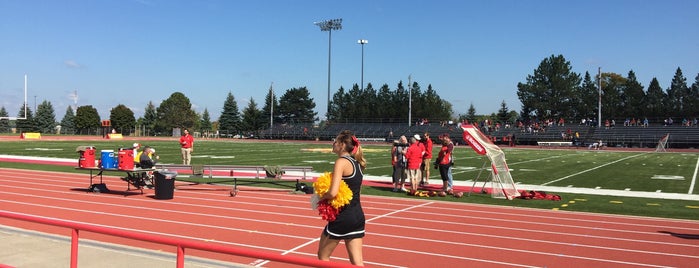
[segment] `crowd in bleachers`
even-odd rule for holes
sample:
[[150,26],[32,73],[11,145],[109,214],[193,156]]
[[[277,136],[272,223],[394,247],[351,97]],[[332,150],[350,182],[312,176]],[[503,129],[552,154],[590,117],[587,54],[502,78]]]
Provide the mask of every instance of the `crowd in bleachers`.
[[[699,148],[699,127],[697,127],[697,119],[682,119],[679,125],[669,118],[652,123],[646,118],[629,118],[621,120],[622,124],[618,126],[615,119],[605,119],[599,127],[596,119],[566,120],[562,118],[554,119],[534,120],[526,122],[520,121],[509,123],[494,122],[490,120],[484,120],[477,122],[471,122],[464,120],[459,122],[445,121],[433,123],[426,119],[419,119],[410,124],[406,122],[400,123],[393,122],[389,123],[332,123],[320,125],[310,123],[304,124],[278,124],[257,133],[244,136],[250,138],[292,140],[332,140],[336,134],[343,130],[348,129],[353,131],[357,137],[364,140],[392,142],[402,135],[410,135],[427,132],[440,134],[447,133],[454,138],[455,144],[464,143],[461,139],[461,124],[474,124],[496,144],[507,145],[535,145],[539,142],[556,141],[572,141],[574,146],[586,147],[596,142],[603,141],[605,146],[616,147],[637,147],[648,148],[655,147],[660,139],[665,135],[670,134],[668,142],[670,147],[681,148]],[[576,122],[571,124],[567,122]]]

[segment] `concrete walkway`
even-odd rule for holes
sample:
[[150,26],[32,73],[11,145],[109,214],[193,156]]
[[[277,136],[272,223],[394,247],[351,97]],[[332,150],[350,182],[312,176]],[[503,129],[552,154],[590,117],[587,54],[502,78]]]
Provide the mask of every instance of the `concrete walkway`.
[[[70,267],[70,237],[59,236],[0,225],[0,265],[8,265],[12,267],[43,268]],[[160,268],[169,268],[176,267],[176,254],[168,253],[94,241],[81,239],[79,244],[78,267],[128,268],[137,267]],[[211,260],[186,256],[185,261],[185,268],[249,267],[251,266],[232,263],[227,263]]]

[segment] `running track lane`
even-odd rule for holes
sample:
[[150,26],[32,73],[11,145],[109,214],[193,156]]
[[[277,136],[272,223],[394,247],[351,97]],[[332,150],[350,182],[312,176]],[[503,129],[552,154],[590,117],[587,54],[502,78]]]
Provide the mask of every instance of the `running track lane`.
[[[362,202],[368,221],[367,226],[368,234],[364,241],[364,257],[367,265],[378,267],[542,267],[693,267],[699,260],[699,221],[635,217],[443,202],[438,197],[418,200],[364,196]],[[318,236],[325,223],[310,208],[308,195],[292,195],[285,190],[262,189],[243,186],[237,197],[228,196],[229,187],[178,183],[174,200],[153,200],[153,190],[148,190],[141,196],[137,190],[125,195],[126,183],[114,176],[105,176],[105,181],[112,193],[86,193],[89,179],[87,174],[78,174],[20,170],[0,168],[0,206],[2,210],[74,221],[155,234],[285,254],[314,258]],[[171,252],[172,247],[84,232],[83,238]],[[189,250],[187,254],[231,262],[263,265],[267,267],[288,267],[292,265]],[[68,236],[70,232],[66,229],[1,219],[0,224]],[[347,261],[344,246],[340,245],[335,252],[334,261]]]

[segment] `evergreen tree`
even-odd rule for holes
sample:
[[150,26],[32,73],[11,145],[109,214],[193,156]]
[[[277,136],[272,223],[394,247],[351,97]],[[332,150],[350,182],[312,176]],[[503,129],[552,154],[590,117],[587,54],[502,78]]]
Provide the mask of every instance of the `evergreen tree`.
[[696,78],[695,76],[695,81],[691,86],[688,98],[687,105],[688,108],[686,112],[686,115],[691,116],[696,119],[699,115],[699,74],[697,74]]
[[219,119],[219,130],[224,131],[228,133],[234,133],[240,129],[241,119],[237,103],[233,94],[229,92],[223,106],[223,110]]
[[267,118],[269,118],[271,114],[272,116],[273,123],[278,123],[280,122],[279,111],[279,104],[277,100],[277,96],[275,95],[272,87],[270,85],[270,88],[265,98],[264,106],[260,110],[263,115]]
[[257,103],[251,97],[247,107],[243,110],[242,117],[241,128],[245,131],[257,132],[265,127],[265,119],[264,115],[261,110],[258,110]]
[[646,95],[647,99],[646,104],[646,115],[651,119],[656,118],[660,118],[665,116],[665,107],[662,102],[666,99],[665,94],[660,85],[656,77],[654,77],[649,85]]
[[586,72],[583,80],[582,85],[578,90],[574,91],[573,97],[574,101],[574,113],[572,114],[572,118],[568,118],[568,120],[574,119],[591,118],[595,117],[597,113],[597,109],[599,93],[597,85],[588,72]]
[[316,105],[310,95],[309,91],[305,86],[300,88],[293,88],[286,91],[280,99],[280,115],[283,123],[312,123],[319,118],[317,118],[317,112],[314,111]]
[[363,117],[366,113],[365,108],[362,104],[361,95],[361,91],[356,83],[347,93],[346,97],[344,98],[345,102],[345,106],[343,110],[344,116],[343,116],[345,120],[350,119],[356,120],[363,119]]
[[682,73],[681,69],[678,67],[669,87],[667,90],[666,100],[665,102],[667,106],[668,110],[668,114],[671,116],[681,116],[685,115],[689,107],[685,106],[685,102],[689,95],[690,95],[686,80]]
[[430,116],[425,114],[424,109],[425,111],[424,102],[424,98],[422,94],[420,86],[417,82],[413,82],[409,89],[410,94],[408,97],[413,100],[411,105],[412,115],[412,121],[415,122],[419,120],[424,119]]
[[[409,93],[404,87],[402,82],[400,80],[394,93],[392,99],[390,103],[390,107],[393,108],[393,114],[392,118],[399,120],[399,122],[404,122],[408,119],[409,105]],[[408,123],[412,126],[412,121]]]
[[45,100],[37,107],[36,117],[35,118],[36,122],[37,130],[42,133],[54,133],[57,123],[56,122],[54,110],[52,104]]
[[[18,133],[31,132],[39,131],[37,129],[33,114],[31,110],[26,103],[20,108],[17,116],[18,118],[16,121],[16,128]],[[25,114],[25,107],[26,109],[26,117]],[[26,119],[20,119],[24,117]]]
[[211,118],[210,120],[210,115],[207,108],[206,107],[201,117],[200,128],[202,133],[208,133],[212,131],[213,130],[212,125]]
[[0,133],[8,133],[11,131],[9,118],[8,120],[5,118],[10,116],[9,115],[6,110],[4,106],[0,107],[0,118],[4,118],[2,119],[0,119]]
[[182,92],[175,92],[167,99],[162,102],[156,110],[157,118],[155,128],[156,132],[169,133],[173,128],[188,129],[193,129],[198,121],[198,117],[195,111],[190,107],[192,106],[190,100]]
[[624,116],[622,113],[626,106],[626,99],[623,93],[623,89],[627,79],[616,73],[602,73],[602,116],[602,121],[616,119]]
[[61,127],[61,133],[68,134],[74,134],[75,132],[75,122],[74,124],[75,116],[72,107],[68,106],[66,109],[65,115],[64,116],[60,123]]
[[501,103],[501,107],[498,111],[496,119],[497,117],[497,122],[501,122],[503,125],[507,123],[509,119],[509,110],[505,101],[503,100]]
[[626,97],[626,103],[625,108],[623,112],[624,117],[629,118],[639,118],[639,116],[645,115],[645,104],[646,98],[643,86],[638,81],[634,72],[631,70],[628,74],[626,79],[626,83],[624,86],[624,94]]
[[377,101],[377,92],[369,83],[361,92],[361,93],[358,105],[362,107],[361,114],[357,117],[364,119],[368,121],[373,121],[377,115],[376,108],[379,104]]
[[146,131],[145,135],[153,135],[155,132],[155,128],[157,120],[157,115],[156,108],[152,101],[149,101],[144,111],[144,114],[142,120],[140,120],[140,124],[144,127],[145,133]]
[[431,84],[429,84],[427,89],[422,96],[422,101],[424,105],[423,110],[423,117],[428,118],[433,121],[448,121],[451,117],[452,111],[451,104],[442,99],[433,88]]
[[[391,103],[392,98],[393,94],[387,83],[385,84],[377,91],[377,104],[374,108],[376,115],[380,115],[386,119],[392,119],[397,117],[394,113],[395,110]],[[371,86],[370,82],[367,87]]]
[[124,135],[130,135],[136,124],[135,117],[133,111],[124,105],[120,104],[110,110],[110,119],[112,127]]
[[466,121],[467,119],[470,125],[471,124],[475,123],[477,118],[476,114],[476,110],[473,104],[474,103],[471,103],[467,111],[466,117]]
[[572,108],[574,103],[572,98],[573,94],[580,85],[581,80],[580,75],[571,71],[571,64],[561,55],[556,56],[552,55],[550,57],[543,60],[535,71],[533,75],[528,75],[525,83],[518,83],[517,87],[518,89],[517,93],[523,107],[532,112],[538,117],[543,118],[560,118],[558,117],[570,118],[573,114]]
[[[333,96],[330,107],[329,116],[330,120],[338,122],[358,121],[365,122],[376,122],[376,119],[384,120],[388,118],[388,122],[404,122],[408,115],[409,109],[412,113],[411,120],[416,121],[423,119],[428,119],[434,121],[450,120],[453,111],[450,103],[440,97],[430,84],[427,90],[422,92],[418,82],[413,82],[409,90],[404,89],[401,81],[395,91],[391,91],[388,85],[384,84],[378,91],[374,89],[371,83],[362,91],[356,83],[347,93],[342,86]],[[380,118],[376,117],[380,114]]]
[[99,113],[95,108],[89,105],[78,107],[76,112],[74,124],[79,134],[86,134],[97,133],[101,126]]
[[344,87],[340,87],[338,91],[334,93],[331,102],[330,106],[330,110],[328,114],[328,121],[339,122],[343,122],[351,112],[347,110],[349,94],[345,92]]

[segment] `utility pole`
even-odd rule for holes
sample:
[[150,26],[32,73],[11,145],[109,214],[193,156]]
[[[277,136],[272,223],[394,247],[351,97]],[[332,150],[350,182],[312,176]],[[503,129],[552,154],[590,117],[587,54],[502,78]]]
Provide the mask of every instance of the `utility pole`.
[[602,82],[601,71],[601,67],[598,67],[598,128],[601,128],[602,114],[602,110],[601,112],[602,106]]
[[409,93],[409,106],[408,123],[409,128],[412,124],[412,92],[411,79],[411,75],[409,75],[408,89]]
[[270,86],[270,104],[269,102],[270,108],[270,129],[273,128],[273,117],[274,99],[273,82],[272,82]]

